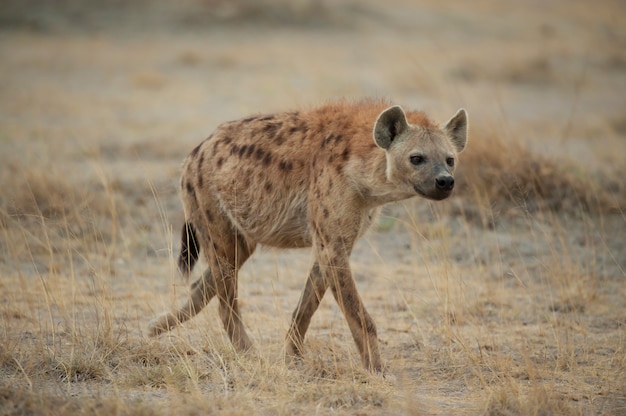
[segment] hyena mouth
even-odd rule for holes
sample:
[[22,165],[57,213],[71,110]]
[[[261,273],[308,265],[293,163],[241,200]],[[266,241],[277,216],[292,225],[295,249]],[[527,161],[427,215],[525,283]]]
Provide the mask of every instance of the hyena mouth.
[[451,191],[438,191],[437,193],[429,196],[427,197],[433,200],[438,200],[436,201],[442,200],[447,198],[451,195]]
[[425,192],[424,192],[416,185],[413,186],[413,187],[417,194],[424,197],[428,197]]
[[427,199],[438,201],[441,200],[448,198],[451,194],[453,190],[446,190],[436,189],[434,192],[428,193],[425,192],[417,186],[415,184],[413,187],[417,194]]

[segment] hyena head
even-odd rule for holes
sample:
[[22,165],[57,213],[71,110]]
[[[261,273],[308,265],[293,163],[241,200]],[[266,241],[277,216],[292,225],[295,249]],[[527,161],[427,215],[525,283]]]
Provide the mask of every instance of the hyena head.
[[422,125],[410,125],[402,108],[398,106],[393,106],[383,111],[376,121],[374,129],[374,139],[377,145],[386,152],[387,165],[386,169],[387,181],[400,190],[410,194],[416,194],[432,200],[441,200],[447,198],[451,193],[454,187],[454,173],[457,154],[464,150],[467,140],[467,115],[464,109],[460,109],[446,124],[442,129],[428,124]]

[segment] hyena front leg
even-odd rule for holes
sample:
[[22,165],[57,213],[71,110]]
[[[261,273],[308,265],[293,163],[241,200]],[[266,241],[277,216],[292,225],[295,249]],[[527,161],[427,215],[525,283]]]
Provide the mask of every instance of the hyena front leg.
[[327,285],[324,280],[318,263],[316,262],[313,266],[307,280],[297,307],[294,311],[292,317],[292,321],[286,337],[286,349],[285,353],[287,362],[302,355],[303,341],[313,315],[317,309],[327,289]]
[[173,312],[166,313],[156,318],[150,326],[149,336],[156,336],[162,333],[170,330],[197,315],[209,302],[217,293],[214,280],[210,268],[207,268],[201,277],[191,285],[191,291],[189,299],[180,308]]
[[[330,277],[332,293],[344,315],[346,319],[355,342],[359,351],[364,366],[367,370],[381,372],[382,366],[375,323],[367,311],[358,293],[355,282],[349,269],[349,264],[345,266],[339,266],[333,265],[333,269],[338,270],[330,273],[336,275],[336,278]],[[339,267],[344,270],[338,271]]]
[[364,367],[369,370],[378,372],[382,371],[382,365],[375,323],[367,311],[360,297],[350,268],[349,257],[354,239],[338,237],[334,243],[319,243],[317,248],[319,255],[318,259],[324,280],[328,283],[335,298],[347,322],[361,357]]

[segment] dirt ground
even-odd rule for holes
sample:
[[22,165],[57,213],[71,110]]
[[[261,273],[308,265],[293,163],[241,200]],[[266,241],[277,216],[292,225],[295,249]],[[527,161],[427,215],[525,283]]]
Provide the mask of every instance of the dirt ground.
[[[58,2],[1,0],[0,11],[0,414],[361,414],[626,415],[626,25],[626,8],[621,1],[496,1],[456,2],[276,0],[94,1],[63,0]],[[445,202],[408,201],[390,206],[373,230],[356,246],[351,260],[360,293],[377,324],[386,371],[383,377],[363,371],[347,326],[331,295],[324,299],[307,334],[304,362],[292,369],[282,359],[284,337],[311,261],[309,251],[260,249],[239,273],[242,314],[257,349],[253,354],[236,355],[225,337],[214,304],[179,329],[153,340],[145,335],[150,318],[183,300],[188,286],[174,270],[183,211],[177,194],[181,160],[221,122],[249,115],[313,106],[335,98],[384,97],[407,108],[425,110],[434,120],[445,121],[461,106],[470,114],[468,153],[461,155],[457,194]]]

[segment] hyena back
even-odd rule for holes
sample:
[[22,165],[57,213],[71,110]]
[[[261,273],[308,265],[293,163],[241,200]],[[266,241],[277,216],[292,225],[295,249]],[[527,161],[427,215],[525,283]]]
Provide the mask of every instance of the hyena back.
[[252,254],[258,244],[282,248],[313,247],[315,260],[292,318],[286,339],[286,355],[288,359],[301,356],[304,337],[312,317],[326,291],[330,289],[347,321],[365,367],[376,372],[382,369],[375,324],[363,305],[350,270],[349,257],[355,242],[371,224],[383,204],[416,196],[439,200],[448,198],[454,186],[453,176],[457,154],[464,149],[467,139],[467,114],[462,108],[442,127],[438,127],[421,112],[405,112],[398,106],[390,106],[385,102],[369,100],[356,103],[340,102],[309,110],[254,116],[220,125],[211,136],[194,148],[184,163],[181,184],[185,217],[178,265],[183,275],[189,275],[202,249],[210,265],[199,280],[193,282],[189,299],[179,309],[158,317],[151,327],[151,335],[158,335],[193,317],[216,295],[219,300],[219,314],[230,340],[237,349],[243,351],[252,348],[242,322],[237,299],[237,271]]

